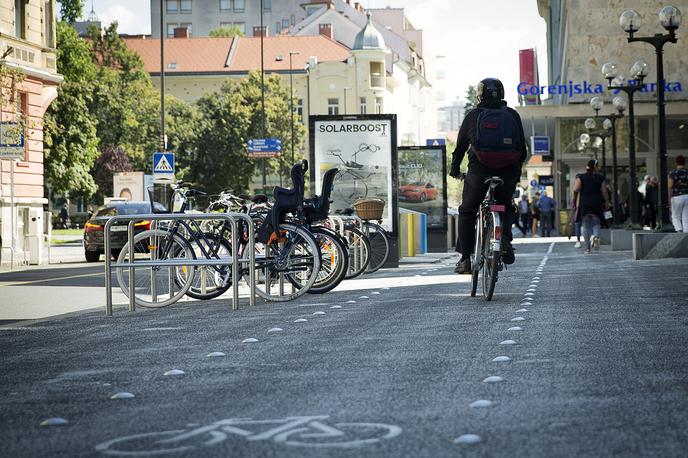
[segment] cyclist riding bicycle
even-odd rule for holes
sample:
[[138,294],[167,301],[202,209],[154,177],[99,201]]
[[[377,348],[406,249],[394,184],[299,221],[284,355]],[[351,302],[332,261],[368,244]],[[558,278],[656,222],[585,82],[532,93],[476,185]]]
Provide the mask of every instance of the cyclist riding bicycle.
[[501,177],[505,183],[496,189],[496,198],[505,208],[502,242],[502,259],[505,264],[512,264],[515,260],[514,251],[511,244],[512,238],[511,226],[515,220],[515,214],[512,198],[521,175],[521,168],[527,157],[525,138],[520,117],[516,111],[508,107],[504,99],[504,87],[500,80],[493,78],[485,78],[477,85],[478,106],[466,115],[459,131],[456,148],[453,153],[450,177],[461,178],[460,165],[467,151],[469,161],[468,170],[465,175],[462,202],[459,208],[459,231],[456,249],[462,255],[454,271],[460,274],[471,273],[470,256],[474,248],[475,224],[479,207],[486,194],[488,185],[485,180],[494,176]]

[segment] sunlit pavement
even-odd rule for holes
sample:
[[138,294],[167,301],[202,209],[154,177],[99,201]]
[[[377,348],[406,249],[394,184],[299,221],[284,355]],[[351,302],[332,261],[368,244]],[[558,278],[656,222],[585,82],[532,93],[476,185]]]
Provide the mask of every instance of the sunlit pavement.
[[434,263],[409,264],[349,282],[331,293],[282,304],[261,304],[231,312],[227,300],[181,303],[168,308],[130,313],[119,307],[113,317],[104,317],[101,309],[24,326],[19,324],[0,327],[3,361],[0,388],[4,455],[9,456],[386,456],[683,456],[688,437],[686,282],[688,267],[684,260],[632,261],[628,253],[604,251],[583,255],[569,240],[536,238],[517,242],[517,263],[501,273],[493,302],[468,297],[468,277],[451,274],[456,257]]

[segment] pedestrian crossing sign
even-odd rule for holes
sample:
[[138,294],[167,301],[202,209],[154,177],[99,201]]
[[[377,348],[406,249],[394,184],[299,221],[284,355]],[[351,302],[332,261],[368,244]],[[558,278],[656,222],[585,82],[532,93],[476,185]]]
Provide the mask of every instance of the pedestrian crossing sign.
[[175,172],[175,162],[174,153],[166,152],[155,152],[153,159],[153,172],[154,180],[159,181],[173,180]]

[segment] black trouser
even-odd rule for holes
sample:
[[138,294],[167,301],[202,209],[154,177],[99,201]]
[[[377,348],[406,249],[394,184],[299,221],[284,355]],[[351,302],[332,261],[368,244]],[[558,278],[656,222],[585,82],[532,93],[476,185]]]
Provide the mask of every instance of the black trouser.
[[480,204],[484,199],[488,189],[488,185],[484,183],[486,179],[495,176],[500,176],[505,183],[497,187],[495,196],[499,204],[505,205],[506,211],[504,216],[502,241],[509,244],[512,240],[512,225],[517,217],[512,201],[516,186],[520,176],[520,167],[515,167],[506,171],[500,170],[490,174],[488,170],[475,170],[469,169],[464,182],[462,202],[459,208],[459,230],[456,251],[461,253],[464,257],[469,255],[473,252],[475,241],[475,224]]
[[523,233],[525,236],[530,229],[530,218],[528,213],[524,213],[526,214],[520,214],[521,230]]

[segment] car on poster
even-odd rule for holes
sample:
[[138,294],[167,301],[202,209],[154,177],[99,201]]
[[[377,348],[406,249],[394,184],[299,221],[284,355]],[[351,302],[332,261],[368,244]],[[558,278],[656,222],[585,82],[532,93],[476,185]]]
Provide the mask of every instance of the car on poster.
[[419,181],[400,186],[399,191],[399,198],[401,201],[414,202],[424,202],[428,200],[435,200],[438,196],[438,189],[430,182]]

